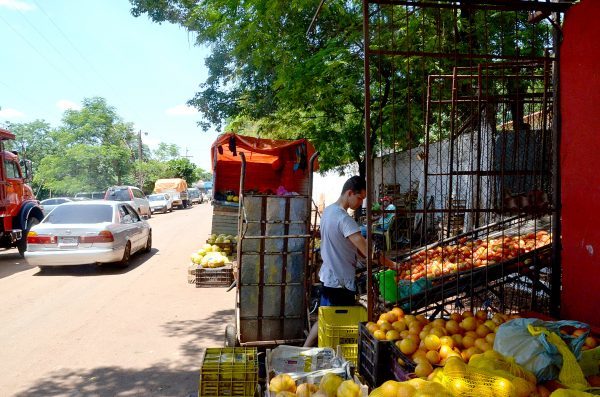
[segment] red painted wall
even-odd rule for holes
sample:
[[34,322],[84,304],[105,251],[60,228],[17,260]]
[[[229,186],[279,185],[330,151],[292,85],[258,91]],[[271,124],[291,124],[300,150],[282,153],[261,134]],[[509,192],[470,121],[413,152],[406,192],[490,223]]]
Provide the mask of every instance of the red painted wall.
[[600,0],[584,0],[567,11],[563,28],[564,39],[561,48],[560,69],[562,129],[561,148],[562,218],[562,260],[563,278],[561,302],[562,318],[575,319],[599,326],[600,322],[600,22]]

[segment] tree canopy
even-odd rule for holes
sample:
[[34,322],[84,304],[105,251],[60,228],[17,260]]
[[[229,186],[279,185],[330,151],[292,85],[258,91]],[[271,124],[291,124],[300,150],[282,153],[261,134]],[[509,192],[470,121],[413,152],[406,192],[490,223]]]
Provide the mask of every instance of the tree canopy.
[[[328,170],[356,161],[362,174],[365,166],[364,117],[364,47],[362,19],[362,1],[328,1],[323,3],[315,28],[306,34],[319,2],[315,0],[205,0],[199,2],[187,0],[131,0],[133,16],[146,15],[156,23],[169,22],[182,26],[196,35],[196,44],[210,47],[211,53],[205,61],[209,76],[189,103],[200,111],[206,120],[201,124],[206,130],[211,125],[237,132],[280,138],[308,138],[321,153],[320,162],[321,170]],[[537,29],[526,23],[527,13],[472,13],[467,10],[401,7],[396,11],[383,7],[371,13],[371,25],[380,31],[372,31],[372,46],[390,49],[389,45],[408,51],[460,52],[470,51],[476,54],[539,54],[547,43],[548,23]],[[448,72],[449,65],[462,65],[455,60],[392,58],[380,58],[371,67],[371,141],[374,147],[390,147],[404,149],[418,145],[423,134],[426,73]],[[396,116],[393,124],[387,121]]]
[[19,151],[20,155],[32,161],[34,178],[33,186],[39,198],[43,198],[51,194],[70,195],[84,191],[101,191],[112,185],[137,185],[142,180],[142,188],[147,194],[152,191],[155,180],[160,178],[181,177],[191,184],[206,177],[207,172],[197,167],[186,158],[182,158],[176,145],[163,143],[153,152],[144,145],[142,159],[139,159],[137,134],[133,130],[133,123],[125,122],[118,114],[115,108],[107,104],[103,98],[88,98],[83,101],[81,110],[65,110],[61,125],[54,128],[41,119],[30,123],[9,124],[8,128],[17,136],[14,142],[7,142],[7,148]]

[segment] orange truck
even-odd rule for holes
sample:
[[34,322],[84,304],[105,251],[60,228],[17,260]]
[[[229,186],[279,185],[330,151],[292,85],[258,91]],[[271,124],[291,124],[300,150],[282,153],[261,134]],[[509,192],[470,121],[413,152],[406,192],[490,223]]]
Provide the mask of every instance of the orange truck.
[[10,131],[0,128],[0,155],[3,159],[0,163],[0,248],[17,248],[22,257],[27,248],[26,235],[33,225],[38,224],[43,218],[43,213],[36,199],[30,186],[25,183],[31,177],[31,168],[28,162],[24,161],[25,176],[23,174],[19,158],[16,153],[4,150],[4,141],[9,140],[14,140],[15,136]]

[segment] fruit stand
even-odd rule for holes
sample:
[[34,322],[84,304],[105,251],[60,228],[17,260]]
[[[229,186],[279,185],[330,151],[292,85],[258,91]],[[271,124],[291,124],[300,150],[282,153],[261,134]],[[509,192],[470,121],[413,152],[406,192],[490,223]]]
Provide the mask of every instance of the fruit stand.
[[[359,397],[368,385],[371,397],[437,396],[510,397],[580,397],[600,394],[600,329],[593,327],[600,322],[594,298],[575,309],[574,297],[597,296],[596,274],[569,280],[569,308],[561,307],[561,228],[560,173],[558,161],[560,134],[560,110],[557,105],[558,79],[556,72],[560,53],[551,28],[541,42],[555,44],[553,51],[511,51],[493,46],[507,37],[529,37],[539,21],[552,16],[555,26],[573,2],[485,1],[382,2],[366,0],[364,13],[365,30],[374,45],[365,44],[366,71],[371,85],[366,88],[366,158],[373,159],[373,139],[387,131],[371,130],[371,104],[378,102],[373,92],[418,92],[423,96],[409,105],[424,109],[408,109],[409,125],[418,130],[422,118],[424,136],[389,136],[390,141],[419,141],[421,146],[376,159],[367,167],[368,195],[367,212],[368,234],[366,318],[359,307],[319,308],[319,346],[320,354],[301,349],[288,357],[287,367],[278,370],[268,355],[265,396]],[[249,255],[248,246],[267,242],[266,225],[274,225],[267,196],[241,193],[240,226],[239,259],[247,258],[238,275],[237,318],[237,340],[243,344],[250,339],[244,328],[252,330],[253,344],[269,327],[266,321],[275,320],[279,330],[295,330],[297,318],[284,310],[296,303],[282,279],[270,282],[270,274],[289,275],[268,267],[265,255]],[[372,258],[372,186],[387,186],[400,196],[417,192],[416,205],[397,205],[395,217],[403,223],[402,242],[390,235],[384,254],[398,263],[394,269],[374,268]],[[570,274],[583,272],[573,252],[584,252],[587,272],[594,261],[593,247],[571,237]],[[416,77],[397,84],[369,69],[371,65],[388,64],[400,75]],[[492,23],[507,22],[500,39],[476,35],[483,21]],[[426,46],[443,42],[441,35],[453,35],[448,27],[467,32],[448,48]],[[420,35],[429,34],[423,23],[438,27],[439,40],[420,40]],[[272,317],[260,311],[268,295],[282,299],[274,301]],[[321,353],[326,371],[315,376],[312,364]],[[269,340],[269,345],[301,342],[299,337],[286,335],[287,340]],[[581,313],[586,322],[573,318],[559,320],[561,313]],[[406,125],[395,125],[392,116],[387,132],[402,131]],[[340,363],[351,364],[350,374],[338,373]],[[396,40],[389,30],[402,31],[407,40]],[[286,202],[277,206],[288,212],[295,204]],[[574,7],[594,7],[590,0],[584,0]],[[587,223],[576,232],[590,237]],[[276,294],[266,295],[263,287],[274,287]],[[576,216],[588,219],[595,210]],[[340,359],[332,357],[336,348]]]

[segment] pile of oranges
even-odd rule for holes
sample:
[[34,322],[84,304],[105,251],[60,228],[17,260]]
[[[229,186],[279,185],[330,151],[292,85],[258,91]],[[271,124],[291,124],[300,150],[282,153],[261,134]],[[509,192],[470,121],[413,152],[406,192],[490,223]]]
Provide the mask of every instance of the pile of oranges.
[[381,314],[378,321],[366,323],[366,327],[376,339],[392,341],[405,356],[416,363],[415,374],[420,377],[428,376],[433,370],[433,365],[444,365],[447,359],[451,357],[459,357],[467,363],[473,355],[492,350],[498,326],[508,320],[517,317],[496,313],[489,313],[484,310],[480,310],[475,313],[468,311],[461,313],[452,313],[448,319],[437,318],[430,321],[425,316],[405,314],[401,308],[396,307],[385,313]]

